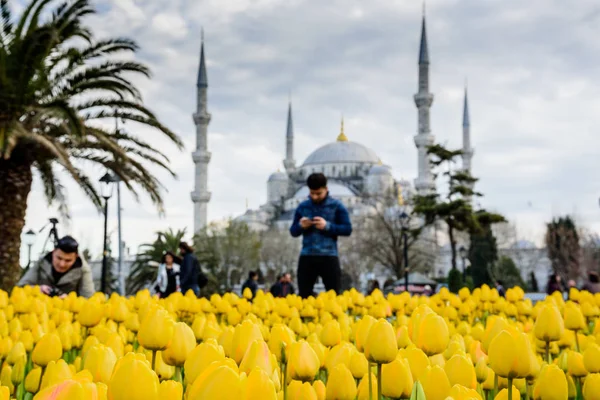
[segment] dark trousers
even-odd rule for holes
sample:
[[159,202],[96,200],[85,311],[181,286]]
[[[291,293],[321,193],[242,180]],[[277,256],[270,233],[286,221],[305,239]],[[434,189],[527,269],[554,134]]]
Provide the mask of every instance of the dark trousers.
[[299,294],[303,299],[313,295],[313,289],[318,277],[322,278],[326,291],[333,290],[339,295],[341,288],[341,270],[338,256],[308,256],[302,255],[299,259],[297,275]]

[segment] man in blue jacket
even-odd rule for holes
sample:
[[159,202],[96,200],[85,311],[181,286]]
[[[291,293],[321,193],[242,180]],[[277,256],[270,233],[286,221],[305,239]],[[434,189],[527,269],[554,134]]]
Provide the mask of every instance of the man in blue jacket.
[[319,275],[321,277],[327,291],[332,290],[339,294],[341,289],[341,269],[338,255],[337,242],[338,236],[350,236],[352,232],[352,226],[348,212],[342,202],[329,196],[327,185],[327,178],[321,173],[313,173],[308,177],[307,182],[310,194],[308,199],[299,204],[296,210],[293,222],[290,228],[290,232],[293,237],[303,236],[302,249],[300,255],[297,274],[299,293],[301,297],[306,298],[313,295],[313,288]]

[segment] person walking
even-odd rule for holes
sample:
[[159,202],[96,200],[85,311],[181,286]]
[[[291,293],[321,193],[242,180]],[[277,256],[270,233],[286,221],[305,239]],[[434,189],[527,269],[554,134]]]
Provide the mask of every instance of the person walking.
[[181,242],[179,245],[179,249],[180,253],[183,257],[181,268],[180,278],[181,292],[185,294],[188,290],[192,290],[198,297],[200,292],[199,277],[201,273],[199,262],[192,247],[186,242]]
[[313,173],[307,179],[307,185],[309,189],[309,198],[298,205],[289,233],[294,237],[303,237],[301,250],[298,265],[297,277],[299,293],[303,299],[313,295],[313,289],[318,277],[320,276],[327,291],[333,290],[339,295],[341,288],[341,271],[338,253],[337,240],[339,236],[350,236],[352,232],[352,226],[348,212],[342,202],[330,196],[327,186],[327,179],[323,173]]
[[241,288],[241,293],[243,297],[244,290],[247,288],[251,290],[252,295],[251,299],[253,299],[255,296],[258,289],[258,282],[257,284],[258,277],[258,273],[255,271],[250,271],[248,275],[248,278],[244,283]]

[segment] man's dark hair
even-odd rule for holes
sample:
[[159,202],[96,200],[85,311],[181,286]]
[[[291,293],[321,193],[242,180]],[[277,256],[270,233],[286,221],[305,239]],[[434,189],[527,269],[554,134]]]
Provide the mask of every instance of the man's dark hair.
[[186,253],[193,253],[194,251],[192,247],[190,246],[189,246],[187,242],[180,242],[179,245],[179,249],[183,249]]
[[308,186],[310,190],[316,190],[327,187],[327,180],[326,176],[322,173],[312,173],[307,179],[307,186]]
[[590,271],[588,275],[588,278],[591,283],[598,283],[600,279],[598,278],[600,278],[597,272],[593,271]]
[[55,248],[60,250],[68,254],[74,253],[78,253],[78,242],[71,236],[65,236],[60,239],[59,239]]
[[255,271],[250,271],[248,275],[249,279],[251,279],[251,281],[254,277],[258,275],[259,274]]

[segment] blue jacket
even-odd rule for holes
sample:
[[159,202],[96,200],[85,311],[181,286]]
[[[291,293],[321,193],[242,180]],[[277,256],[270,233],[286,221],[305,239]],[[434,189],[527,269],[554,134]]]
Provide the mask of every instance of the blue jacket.
[[[341,201],[333,198],[328,195],[323,202],[316,204],[310,198],[300,203],[296,210],[293,222],[290,228],[290,232],[293,237],[298,237],[303,234],[303,246],[301,251],[301,255],[314,256],[338,256],[337,243],[337,236],[350,236],[352,232],[352,225],[347,210]],[[307,229],[303,229],[300,224],[300,219],[304,217],[311,219],[318,216],[328,221],[324,230],[320,230],[313,226]]]

